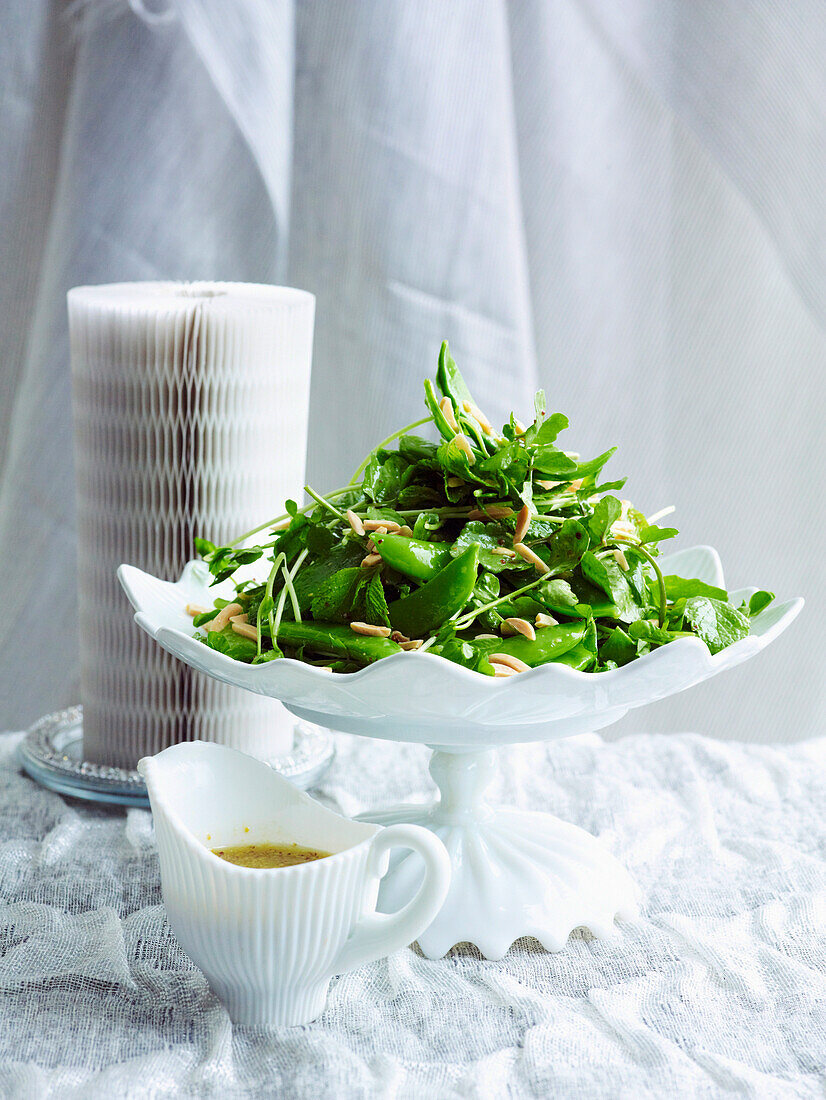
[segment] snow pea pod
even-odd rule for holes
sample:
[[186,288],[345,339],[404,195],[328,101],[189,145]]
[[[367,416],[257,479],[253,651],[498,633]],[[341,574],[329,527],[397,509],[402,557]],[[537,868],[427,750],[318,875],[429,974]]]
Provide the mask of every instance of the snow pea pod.
[[519,634],[507,638],[483,640],[484,648],[487,653],[504,653],[521,660],[533,667],[556,660],[578,646],[584,635],[586,627],[584,623],[578,623],[537,629],[535,642]]
[[432,578],[451,561],[450,542],[431,542],[391,533],[384,535],[373,535],[373,541],[379,554],[385,563],[405,575],[418,580],[426,581]]
[[390,639],[357,634],[348,626],[318,621],[306,622],[282,621],[278,626],[277,637],[278,643],[298,647],[303,645],[320,654],[344,657],[367,664],[401,651],[400,647]]
[[465,607],[475,587],[478,567],[478,547],[473,543],[469,548],[445,566],[430,580],[408,596],[394,601],[389,606],[389,615],[392,626],[410,638],[421,638],[432,632]]

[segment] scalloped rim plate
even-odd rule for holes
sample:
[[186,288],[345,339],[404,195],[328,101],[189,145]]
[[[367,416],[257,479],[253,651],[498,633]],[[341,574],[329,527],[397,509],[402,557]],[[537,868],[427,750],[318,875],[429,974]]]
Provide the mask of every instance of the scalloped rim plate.
[[[601,728],[623,716],[629,709],[671,695],[741,663],[762,650],[791,624],[802,608],[803,599],[775,602],[753,619],[751,636],[713,655],[698,638],[679,639],[620,668],[593,674],[550,663],[509,678],[491,678],[427,652],[399,653],[353,673],[335,673],[289,658],[256,666],[242,664],[194,639],[186,603],[211,603],[214,596],[231,592],[231,582],[210,588],[208,570],[203,562],[191,561],[177,582],[165,582],[130,565],[121,565],[117,574],[136,612],[135,621],[164,648],[187,663],[220,680],[280,700],[299,717],[354,733],[447,746],[493,744],[545,739]],[[719,555],[711,546],[697,546],[662,558],[663,571],[726,587]],[[736,604],[757,589],[745,587],[730,594]]]

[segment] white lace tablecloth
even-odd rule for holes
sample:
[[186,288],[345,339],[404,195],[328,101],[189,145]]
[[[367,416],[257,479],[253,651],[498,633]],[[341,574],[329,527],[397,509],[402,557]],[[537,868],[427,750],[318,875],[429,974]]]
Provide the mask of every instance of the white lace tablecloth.
[[[496,796],[524,807],[549,809],[597,834],[623,859],[645,892],[645,916],[610,945],[576,933],[562,953],[548,954],[524,940],[500,962],[484,961],[469,947],[433,962],[408,949],[334,981],[326,1013],[310,1026],[271,1032],[233,1027],[199,971],[185,957],[165,922],[149,812],[89,807],[45,791],[17,771],[13,735],[0,736],[0,1097],[269,1096],[346,1100],[352,1097],[435,1098],[604,1097],[824,1097],[826,1055],[826,740],[776,748],[716,742],[696,735],[632,736],[609,745],[592,736],[550,746],[521,747],[505,753]],[[349,815],[377,803],[429,792],[426,750],[338,736],[339,756],[322,794]]]

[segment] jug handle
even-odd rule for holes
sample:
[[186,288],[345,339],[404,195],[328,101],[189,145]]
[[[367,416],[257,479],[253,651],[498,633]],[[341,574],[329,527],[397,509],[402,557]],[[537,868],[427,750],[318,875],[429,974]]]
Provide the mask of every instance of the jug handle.
[[381,877],[387,872],[390,850],[396,847],[407,848],[421,855],[425,864],[424,878],[418,891],[406,905],[391,914],[372,913],[361,918],[342,947],[332,966],[332,973],[339,974],[383,957],[412,943],[430,924],[441,909],[449,890],[451,874],[450,858],[443,843],[428,829],[413,824],[398,824],[386,827],[374,837],[368,859],[367,873]]

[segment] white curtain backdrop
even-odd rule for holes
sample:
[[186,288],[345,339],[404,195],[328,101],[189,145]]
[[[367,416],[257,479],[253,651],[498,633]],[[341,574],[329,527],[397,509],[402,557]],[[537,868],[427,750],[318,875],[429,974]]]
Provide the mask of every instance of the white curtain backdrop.
[[770,741],[809,736],[824,729],[823,582],[826,265],[826,12],[817,0],[694,1],[688,0],[246,0],[0,0],[0,600],[5,627],[0,660],[0,726],[21,726],[77,695],[75,564],[65,292],[73,284],[163,278],[284,281],[313,291],[318,300],[308,475],[320,487],[341,483],[373,439],[418,416],[422,383],[445,336],[483,405],[499,418],[513,405],[527,413],[537,383],[572,421],[568,445],[586,453],[620,444],[610,472],[631,475],[626,492],[646,512],[674,502],[682,545],[710,541],[720,549],[732,587],[752,583],[809,599],[803,618],[766,653],[734,674],[627,718],[617,729],[696,729],[722,737]]

